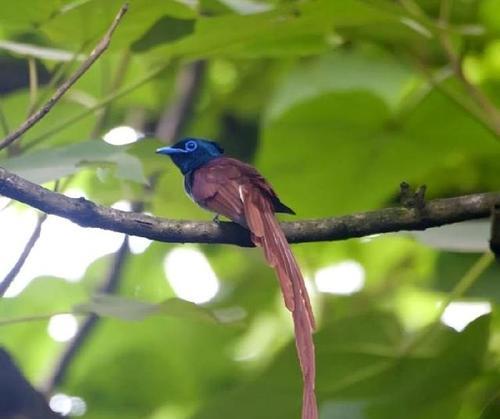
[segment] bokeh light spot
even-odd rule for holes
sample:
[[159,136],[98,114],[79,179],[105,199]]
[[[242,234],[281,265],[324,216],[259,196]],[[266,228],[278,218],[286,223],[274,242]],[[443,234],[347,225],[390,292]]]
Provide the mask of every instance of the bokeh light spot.
[[103,140],[109,144],[114,145],[123,145],[130,144],[135,142],[139,139],[143,137],[143,135],[131,127],[127,126],[121,126],[113,128],[109,131],[103,136]]
[[78,328],[78,323],[75,317],[71,314],[59,314],[51,317],[48,326],[48,332],[51,338],[58,342],[65,342],[70,340],[76,335]]
[[51,410],[63,416],[83,416],[87,410],[87,406],[84,400],[79,397],[71,397],[65,394],[59,393],[51,397],[49,404]]
[[365,271],[362,265],[356,261],[352,260],[347,260],[318,270],[315,275],[315,282],[317,287],[320,292],[342,295],[350,295],[359,291],[363,288],[365,281]]
[[460,332],[466,328],[469,323],[482,316],[491,312],[492,308],[490,302],[451,302],[446,308],[441,318],[442,323]]
[[142,237],[136,236],[132,236],[130,237],[129,238],[129,245],[130,251],[134,254],[139,254],[144,253],[151,244],[152,240]]
[[178,297],[195,303],[204,303],[213,299],[219,290],[220,286],[219,282],[214,272],[204,254],[197,250],[190,248],[177,247],[170,252],[166,257],[164,261],[164,269],[168,280],[173,290]]

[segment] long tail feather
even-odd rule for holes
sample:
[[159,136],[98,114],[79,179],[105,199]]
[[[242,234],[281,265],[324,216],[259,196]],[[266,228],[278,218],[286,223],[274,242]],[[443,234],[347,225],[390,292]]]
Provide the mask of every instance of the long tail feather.
[[318,415],[315,391],[315,360],[314,345],[312,334],[315,327],[314,317],[302,274],[279,223],[275,217],[271,204],[259,191],[248,190],[242,187],[240,191],[240,196],[244,204],[245,218],[252,234],[252,238],[255,244],[263,248],[266,259],[270,266],[274,267],[277,273],[287,308],[292,312],[294,323],[296,346],[304,383],[302,414],[302,419],[317,419]]

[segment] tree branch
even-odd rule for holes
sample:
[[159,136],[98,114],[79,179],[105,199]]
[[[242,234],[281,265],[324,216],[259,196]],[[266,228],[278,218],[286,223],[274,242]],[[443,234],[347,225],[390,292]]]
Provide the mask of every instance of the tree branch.
[[470,96],[482,110],[487,117],[492,129],[498,138],[500,135],[500,113],[488,96],[485,94],[468,79],[464,71],[462,60],[455,52],[450,39],[446,31],[444,30],[440,32],[439,40],[444,51],[454,71],[455,75]]
[[136,80],[130,84],[108,95],[93,105],[53,125],[52,127],[35,138],[30,140],[28,144],[24,145],[23,152],[39,144],[46,139],[58,132],[94,113],[96,111],[106,106],[110,103],[123,97],[147,83],[158,76],[170,66],[169,61],[151,70],[141,78]]
[[45,221],[47,217],[47,214],[41,214],[38,218],[35,228],[19,258],[13,267],[8,273],[5,277],[0,283],[0,297],[3,297],[5,293],[12,283],[24,265],[33,248],[38,240],[40,236],[42,226]]
[[[45,212],[66,218],[82,226],[100,228],[170,243],[219,243],[252,246],[247,230],[233,223],[223,223],[171,220],[158,218],[139,213],[126,212],[102,206],[82,198],[71,198],[51,191],[28,181],[0,167],[0,194],[24,203]],[[500,202],[500,192],[469,195],[445,199],[439,199],[427,202],[424,209],[398,207],[332,218],[282,223],[287,239],[292,243],[340,240],[374,234],[407,230],[419,230],[471,219],[488,217],[494,205]]]
[[[459,106],[468,114],[472,117],[494,136],[498,138],[498,134],[496,130],[491,124],[489,119],[479,107],[466,96],[456,91],[445,83],[447,76],[446,78],[442,76],[436,77],[423,61],[418,59],[414,60],[412,55],[412,61],[414,61],[416,67],[425,78],[430,85],[449,99]],[[455,75],[454,70],[451,70],[451,76]]]
[[176,93],[178,100],[172,105],[167,107],[158,123],[155,131],[155,135],[167,144],[175,140],[183,130],[184,126],[192,113],[192,108],[199,93],[205,71],[206,66],[204,61],[196,61],[181,71],[176,82]]
[[[480,109],[484,115],[481,118],[483,122],[489,125],[489,130],[494,134],[497,139],[500,137],[500,112],[495,105],[483,91],[469,80],[464,71],[462,59],[454,50],[450,36],[449,19],[452,5],[451,0],[442,0],[438,20],[435,22],[433,30],[450,64],[454,74],[457,79],[462,85],[467,93],[473,101]],[[411,15],[415,17],[429,19],[424,11],[415,0],[399,0],[399,2],[406,11]],[[470,113],[475,116],[475,110]]]
[[51,419],[63,418],[51,410],[47,402],[25,377],[22,372],[5,349],[0,348],[0,370],[2,373],[0,376],[0,392],[1,396],[0,411],[0,417],[5,419],[24,418]]
[[22,123],[20,127],[10,134],[5,137],[0,143],[0,151],[8,146],[24,134],[28,130],[45,116],[77,80],[90,68],[109,46],[112,36],[114,32],[128,8],[128,4],[124,4],[119,11],[107,32],[88,57],[75,72],[71,77],[64,82],[41,108]]

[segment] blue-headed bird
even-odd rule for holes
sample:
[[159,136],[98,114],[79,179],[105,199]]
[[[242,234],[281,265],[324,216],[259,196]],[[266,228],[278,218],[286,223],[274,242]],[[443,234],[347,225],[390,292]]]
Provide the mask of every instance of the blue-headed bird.
[[159,148],[156,153],[169,155],[184,176],[185,189],[189,196],[200,206],[218,215],[222,215],[248,229],[251,234],[251,239],[256,246],[263,248],[266,260],[270,266],[274,268],[277,274],[286,306],[292,313],[294,324],[296,346],[304,383],[302,413],[302,419],[316,419],[318,416],[315,392],[315,355],[312,334],[315,328],[315,322],[304,280],[299,267],[287,241],[286,237],[275,215],[277,212],[294,214],[294,211],[282,203],[268,182],[254,167],[236,159],[223,156],[223,149],[216,142],[195,138],[187,138],[172,146]]

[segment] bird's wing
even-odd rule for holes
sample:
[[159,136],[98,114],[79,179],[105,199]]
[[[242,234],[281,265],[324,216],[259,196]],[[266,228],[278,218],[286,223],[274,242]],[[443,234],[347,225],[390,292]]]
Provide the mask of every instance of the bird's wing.
[[209,210],[225,216],[237,222],[246,226],[243,217],[243,207],[239,191],[241,185],[252,185],[258,189],[267,196],[272,204],[273,212],[280,212],[295,213],[280,201],[273,189],[261,174],[253,167],[236,159],[225,157],[220,157],[209,162],[194,172],[190,192],[196,202],[205,208]]
[[198,169],[194,172],[191,188],[191,195],[196,202],[203,207],[211,211],[225,216],[239,223],[243,222],[243,205],[239,195],[238,189],[242,179],[242,174],[238,166],[227,164],[226,158],[219,158],[212,161]]

